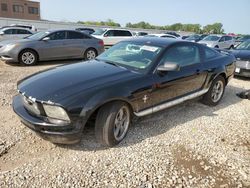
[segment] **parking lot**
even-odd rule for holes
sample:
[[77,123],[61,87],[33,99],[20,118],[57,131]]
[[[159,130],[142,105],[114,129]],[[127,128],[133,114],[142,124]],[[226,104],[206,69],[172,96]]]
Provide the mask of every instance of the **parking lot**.
[[250,101],[238,98],[235,94],[245,89],[250,89],[250,79],[234,78],[227,87],[224,98],[217,107],[208,107],[196,101],[190,101],[167,110],[135,120],[126,139],[119,145],[113,148],[104,148],[95,141],[93,126],[88,125],[84,131],[84,135],[80,144],[69,146],[55,145],[39,138],[29,129],[22,124],[12,110],[11,104],[13,96],[17,93],[16,88],[17,81],[36,72],[66,63],[79,61],[58,61],[54,62],[45,62],[33,67],[22,67],[16,64],[12,65],[0,62],[0,117],[1,121],[0,128],[0,187],[74,187],[78,186],[95,187],[213,187],[225,188],[230,187],[250,187]]

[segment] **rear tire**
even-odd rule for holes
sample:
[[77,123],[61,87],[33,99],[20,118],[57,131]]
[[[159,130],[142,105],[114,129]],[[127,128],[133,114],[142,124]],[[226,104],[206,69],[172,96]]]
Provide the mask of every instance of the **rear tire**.
[[90,48],[86,50],[84,54],[84,59],[87,60],[91,60],[96,58],[98,54],[97,55],[97,51],[93,48]]
[[203,97],[202,102],[207,105],[212,106],[216,106],[221,100],[223,96],[225,91],[225,87],[226,83],[224,77],[220,75],[212,82],[212,83],[209,90]]
[[110,147],[114,146],[118,144],[125,138],[129,128],[131,120],[131,114],[129,106],[126,103],[122,102],[114,102],[105,105],[99,109],[96,120],[95,128],[95,132],[96,138],[102,145]]
[[20,63],[25,66],[32,66],[36,64],[38,60],[38,56],[36,52],[32,50],[26,49],[28,50],[23,50],[19,55],[19,63]]

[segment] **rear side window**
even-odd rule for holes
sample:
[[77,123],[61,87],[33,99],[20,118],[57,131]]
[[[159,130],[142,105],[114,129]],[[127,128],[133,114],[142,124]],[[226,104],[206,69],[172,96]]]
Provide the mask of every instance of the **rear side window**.
[[32,33],[26,30],[20,29],[18,29],[17,32],[17,34],[32,34]]
[[69,30],[67,37],[67,39],[82,39],[91,38],[89,37],[88,36],[78,32],[70,31]]
[[9,30],[5,30],[4,33],[5,34],[13,34],[13,29],[7,29]]
[[48,36],[50,39],[51,40],[64,40],[66,37],[66,32],[64,31],[57,31],[59,32],[55,32],[51,34]]
[[200,54],[199,49],[197,46],[193,45],[177,45],[179,46],[175,46],[169,49],[164,56],[161,63],[170,62],[179,64],[182,67],[194,64],[200,63]]
[[129,31],[123,30],[110,30],[104,35],[107,36],[113,37],[111,36],[115,37],[119,37],[132,36],[132,35]]
[[121,30],[115,30],[114,32],[114,36],[132,36],[132,35],[129,31]]
[[205,48],[204,51],[205,49],[205,60],[207,60],[217,57],[218,53],[215,51],[209,48]]

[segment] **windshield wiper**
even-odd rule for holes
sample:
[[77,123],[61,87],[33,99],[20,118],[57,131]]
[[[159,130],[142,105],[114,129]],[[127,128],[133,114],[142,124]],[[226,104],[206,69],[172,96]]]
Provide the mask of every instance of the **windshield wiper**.
[[120,66],[116,63],[112,61],[103,60],[96,58],[97,61],[101,61],[105,63],[113,65],[118,67]]
[[128,68],[117,63],[116,62],[104,60],[96,58],[95,60],[104,62],[105,63],[118,67],[129,70]]

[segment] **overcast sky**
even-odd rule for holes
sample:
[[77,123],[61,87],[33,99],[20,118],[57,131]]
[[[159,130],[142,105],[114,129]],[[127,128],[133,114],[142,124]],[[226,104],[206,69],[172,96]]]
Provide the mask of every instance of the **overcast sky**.
[[198,23],[202,25],[210,24],[216,22],[221,22],[224,26],[224,28],[227,33],[231,32],[245,34],[250,34],[250,0],[122,0],[80,0],[40,0],[41,4],[41,13],[42,19],[61,21],[104,21],[110,18],[124,26],[126,23],[131,22],[133,23],[141,21],[145,21],[155,25],[168,25],[179,22],[182,23]]

